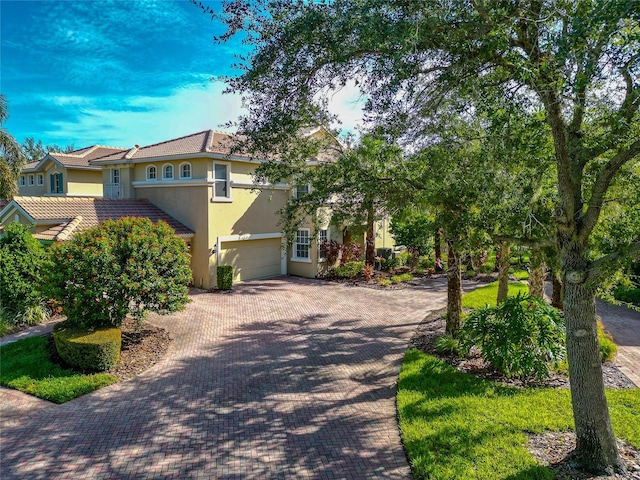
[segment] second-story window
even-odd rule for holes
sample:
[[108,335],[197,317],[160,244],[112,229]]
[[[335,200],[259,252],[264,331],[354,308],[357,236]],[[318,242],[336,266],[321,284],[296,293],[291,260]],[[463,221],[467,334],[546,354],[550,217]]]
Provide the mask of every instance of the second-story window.
[[34,186],[35,184],[35,176],[32,174],[31,173],[28,177],[28,185],[30,186]]
[[50,175],[50,193],[55,194],[59,194],[63,193],[63,178],[62,173],[54,173]]
[[169,164],[163,166],[163,171],[162,169],[163,175],[163,180],[170,180],[174,178],[173,166]]
[[44,184],[44,174],[40,173],[38,174],[37,175],[37,185],[39,186],[43,186]]
[[192,175],[191,172],[191,164],[189,163],[184,163],[180,165],[180,178],[183,179],[190,179]]
[[26,186],[26,176],[22,175],[21,177],[20,175],[20,180],[19,185],[22,186]]
[[229,198],[229,188],[228,169],[228,165],[224,164],[217,164],[217,162],[214,166],[214,180],[213,193],[214,198]]
[[157,180],[157,168],[152,165],[147,167],[146,172],[146,176],[147,180]]
[[305,185],[299,185],[295,188],[293,193],[295,198],[300,198],[308,194],[310,190],[310,186],[307,184],[303,184]]
[[112,169],[111,172],[111,183],[115,184],[119,184],[120,182],[120,169]]

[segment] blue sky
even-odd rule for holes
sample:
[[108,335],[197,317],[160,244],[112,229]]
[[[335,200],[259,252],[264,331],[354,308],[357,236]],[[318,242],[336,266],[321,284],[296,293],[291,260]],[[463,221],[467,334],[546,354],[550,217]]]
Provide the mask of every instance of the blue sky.
[[[237,96],[221,94],[225,87],[222,81],[210,81],[213,76],[238,74],[230,68],[234,55],[244,48],[237,39],[225,45],[214,44],[212,36],[221,33],[220,26],[186,0],[94,1],[0,1],[1,72],[0,89],[9,102],[9,118],[4,127],[20,142],[31,136],[45,144],[73,145],[77,148],[93,144],[125,147],[150,144],[207,129],[222,129],[221,124],[234,119],[241,113],[241,102]],[[341,117],[345,130],[352,130],[361,118],[357,92],[352,86],[332,95],[331,109]],[[220,1],[211,0],[207,3],[214,8],[219,7]]]

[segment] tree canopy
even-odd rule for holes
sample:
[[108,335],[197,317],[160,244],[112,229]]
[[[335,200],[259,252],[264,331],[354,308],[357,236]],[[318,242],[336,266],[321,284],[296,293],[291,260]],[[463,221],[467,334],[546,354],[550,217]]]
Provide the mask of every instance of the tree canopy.
[[[242,93],[249,113],[239,121],[240,132],[247,134],[247,145],[257,149],[283,152],[283,145],[302,128],[331,122],[327,106],[330,92],[353,82],[365,96],[368,117],[415,157],[431,158],[420,153],[439,144],[450,127],[451,115],[474,116],[486,98],[489,111],[497,113],[496,100],[546,119],[554,164],[556,196],[552,228],[561,263],[567,328],[567,347],[577,438],[576,456],[590,469],[622,469],[609,419],[600,368],[595,316],[595,292],[599,283],[610,273],[609,264],[625,255],[637,254],[640,247],[638,230],[633,232],[609,254],[598,258],[592,236],[606,205],[612,198],[609,190],[619,173],[637,165],[640,148],[640,11],[632,0],[493,1],[389,0],[337,0],[330,2],[284,2],[277,0],[227,0],[219,17],[228,27],[220,42],[241,31],[252,51],[238,62],[243,74],[229,79],[230,90]],[[454,101],[459,97],[475,99],[470,109]],[[502,165],[508,163],[506,150],[494,160]],[[456,155],[462,169],[469,157]]]

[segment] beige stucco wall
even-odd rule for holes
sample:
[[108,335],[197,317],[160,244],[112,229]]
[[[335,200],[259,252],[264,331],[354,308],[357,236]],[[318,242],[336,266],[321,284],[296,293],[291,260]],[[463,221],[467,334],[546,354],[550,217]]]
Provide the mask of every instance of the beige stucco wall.
[[102,178],[103,188],[102,195],[106,197],[107,196],[106,185],[112,184],[112,175],[111,171],[114,169],[120,169],[120,188],[121,194],[120,198],[135,198],[132,185],[131,183],[134,169],[132,165],[109,165],[102,168]]
[[395,246],[395,242],[390,232],[390,218],[384,218],[375,222],[375,248],[392,248]]
[[209,269],[211,245],[207,235],[209,218],[208,212],[209,202],[209,190],[206,186],[180,187],[170,187],[155,186],[147,188],[134,188],[135,198],[145,198],[196,233],[191,240],[191,265],[193,276],[193,283],[195,287],[211,288]]
[[102,176],[101,170],[92,170],[66,169],[66,176],[63,172],[64,191],[65,195],[72,196],[94,196],[101,197],[103,193]]
[[[26,185],[21,187],[18,182],[18,196],[44,196],[47,191],[47,180],[45,177],[44,180],[43,185],[37,186],[37,180],[38,174],[42,174],[44,176],[44,172],[38,172],[34,173],[24,173]],[[28,182],[29,180],[29,175],[33,175],[34,179],[34,185],[30,186]]]

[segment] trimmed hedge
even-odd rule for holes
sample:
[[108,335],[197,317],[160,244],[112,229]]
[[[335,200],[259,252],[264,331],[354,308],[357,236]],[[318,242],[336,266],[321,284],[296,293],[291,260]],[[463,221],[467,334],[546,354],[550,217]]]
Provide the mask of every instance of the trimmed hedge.
[[117,363],[120,357],[121,343],[121,330],[117,328],[98,329],[90,332],[84,329],[72,326],[65,321],[54,326],[53,335],[56,349],[63,360],[71,366],[84,371],[106,371]]
[[233,267],[230,265],[218,265],[217,268],[217,285],[219,289],[224,290],[231,290],[233,281]]

